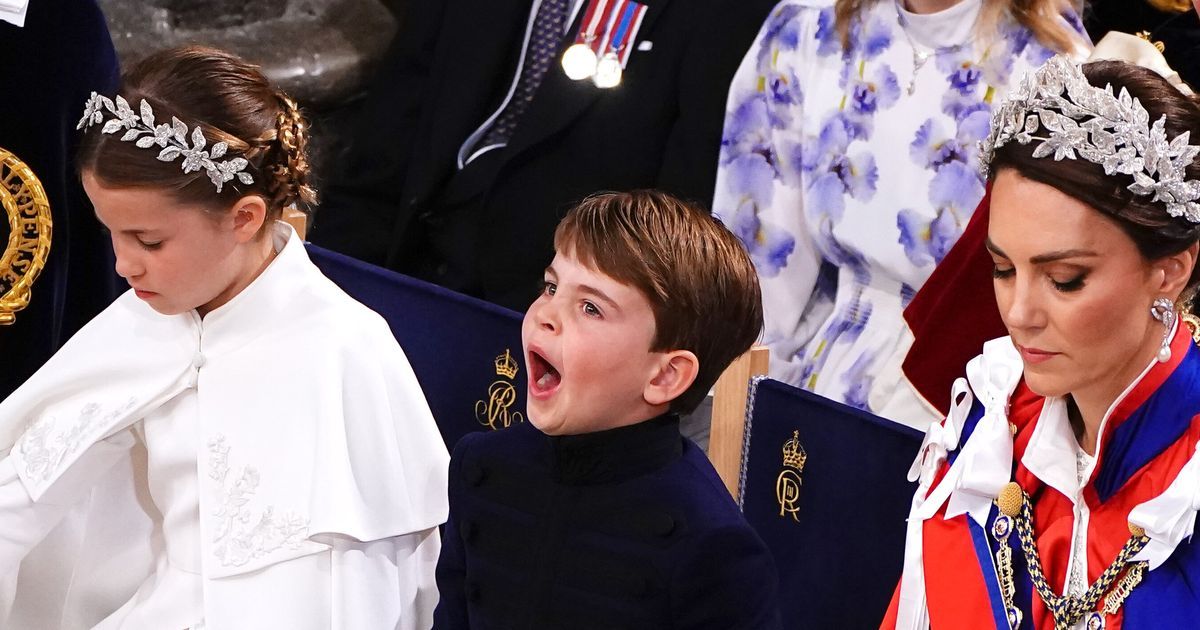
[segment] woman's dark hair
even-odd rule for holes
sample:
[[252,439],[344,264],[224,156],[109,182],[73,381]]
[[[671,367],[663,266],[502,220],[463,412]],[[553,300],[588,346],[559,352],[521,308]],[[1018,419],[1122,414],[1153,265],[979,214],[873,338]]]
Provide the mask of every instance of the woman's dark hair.
[[[1024,177],[1050,186],[1096,209],[1114,221],[1134,242],[1144,258],[1154,260],[1182,252],[1200,240],[1200,225],[1168,214],[1164,203],[1151,201],[1151,197],[1132,194],[1127,187],[1134,182],[1132,176],[1120,174],[1106,175],[1102,167],[1081,158],[1056,161],[1049,157],[1034,158],[1032,154],[1038,142],[1023,145],[1012,140],[996,151],[990,168],[993,174],[1010,167]],[[1193,96],[1186,96],[1155,72],[1139,66],[1117,61],[1097,61],[1082,65],[1083,73],[1092,85],[1102,88],[1110,84],[1116,94],[1123,87],[1146,108],[1152,122],[1165,115],[1165,128],[1168,141],[1189,130],[1193,143],[1200,139],[1200,102]],[[1187,167],[1185,179],[1200,180],[1200,159]],[[1200,283],[1200,264],[1193,271],[1189,286]]]
[[91,125],[83,135],[78,156],[78,169],[92,173],[104,185],[114,187],[142,187],[169,190],[178,201],[223,211],[244,195],[258,194],[267,202],[268,218],[277,218],[285,207],[295,204],[303,210],[316,202],[316,193],[309,184],[310,170],[307,154],[308,127],[294,100],[269,83],[259,68],[230,53],[198,45],[163,50],[144,59],[124,74],[119,93],[137,113],[143,98],[151,106],[157,123],[169,123],[174,115],[190,129],[200,127],[209,147],[222,140],[229,146],[224,159],[243,157],[250,163],[246,170],[254,180],[251,185],[229,180],[219,194],[204,169],[184,174],[181,157],[171,161],[158,161],[159,147],[139,148],[131,141],[121,141],[121,134],[103,134],[100,125]]

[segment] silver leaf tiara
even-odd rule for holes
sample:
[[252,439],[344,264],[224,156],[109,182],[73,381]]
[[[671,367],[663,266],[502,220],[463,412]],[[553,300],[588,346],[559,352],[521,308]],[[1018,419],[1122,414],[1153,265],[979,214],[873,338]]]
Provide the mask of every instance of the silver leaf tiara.
[[[215,161],[225,155],[228,148],[226,142],[218,142],[206,151],[207,142],[199,125],[191,130],[189,143],[188,126],[172,115],[171,124],[157,124],[151,106],[144,98],[140,104],[139,113],[135,113],[124,98],[118,95],[114,100],[93,91],[86,104],[83,116],[75,129],[86,129],[103,122],[102,133],[112,134],[125,129],[120,141],[133,142],[140,148],[161,147],[157,160],[169,162],[183,156],[182,169],[185,174],[204,169],[219,194],[225,183],[237,178],[242,184],[250,185],[255,181],[245,170],[249,163],[244,157]],[[114,116],[105,122],[107,114]]]
[[[1186,131],[1167,141],[1164,114],[1151,125],[1149,112],[1123,86],[1116,96],[1111,84],[1102,89],[1090,85],[1079,65],[1059,54],[1033,73],[1029,74],[994,113],[989,137],[980,143],[981,167],[986,179],[995,151],[1014,139],[1023,145],[1039,141],[1032,155],[1039,158],[1053,154],[1055,160],[1082,158],[1103,168],[1106,175],[1123,174],[1133,176],[1134,182],[1126,188],[1138,196],[1152,196],[1152,202],[1163,202],[1169,215],[1200,224],[1200,180],[1185,180],[1186,170],[1200,152],[1200,146],[1189,145],[1190,132]],[[1049,135],[1032,135],[1041,128]]]

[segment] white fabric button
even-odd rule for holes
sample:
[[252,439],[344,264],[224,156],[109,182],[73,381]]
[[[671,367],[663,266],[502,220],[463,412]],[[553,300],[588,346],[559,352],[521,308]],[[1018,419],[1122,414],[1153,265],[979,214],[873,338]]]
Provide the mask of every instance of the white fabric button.
[[205,356],[201,353],[197,352],[194,356],[192,362],[192,366],[197,369],[203,367],[206,361]]

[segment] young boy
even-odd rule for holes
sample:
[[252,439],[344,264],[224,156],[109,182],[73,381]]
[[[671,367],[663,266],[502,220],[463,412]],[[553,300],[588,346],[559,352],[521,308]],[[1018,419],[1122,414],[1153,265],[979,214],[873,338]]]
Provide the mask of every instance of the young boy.
[[763,543],[745,521],[702,451],[680,435],[678,414],[690,412],[704,397],[724,368],[752,344],[762,328],[762,306],[755,270],[738,240],[706,212],[655,191],[590,196],[567,214],[555,233],[556,256],[545,274],[545,289],[524,316],[523,341],[528,371],[528,422],[499,432],[468,434],[455,447],[450,468],[450,517],[436,575],[441,597],[434,628],[486,630],[681,629],[760,630],[778,627],[775,567]]

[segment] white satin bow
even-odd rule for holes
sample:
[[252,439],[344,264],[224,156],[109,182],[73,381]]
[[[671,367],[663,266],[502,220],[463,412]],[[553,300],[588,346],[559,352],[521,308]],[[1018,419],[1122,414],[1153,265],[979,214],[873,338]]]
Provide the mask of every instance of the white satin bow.
[[[921,480],[913,499],[907,524],[905,557],[897,611],[897,630],[921,630],[929,626],[924,577],[922,530],[923,521],[934,516],[948,499],[946,519],[966,513],[980,525],[985,524],[993,499],[1011,476],[1012,456],[1012,437],[1007,416],[1009,399],[1021,377],[1022,362],[1010,339],[1006,337],[986,342],[983,353],[967,365],[967,379],[957,379],[952,388],[952,407],[944,422],[931,424],[908,475],[910,481]],[[958,448],[964,426],[974,402],[973,391],[984,408],[984,414],[942,481],[930,493],[929,488],[949,453]]]
[[1008,401],[1022,375],[1022,362],[1010,339],[1006,337],[986,342],[983,353],[968,364],[967,373],[970,386],[984,408],[984,413],[943,480],[929,495],[915,515],[922,520],[931,518],[947,500],[946,520],[967,513],[978,524],[985,525],[993,500],[1003,486],[1011,479],[1013,454],[1012,439],[1008,418]]

